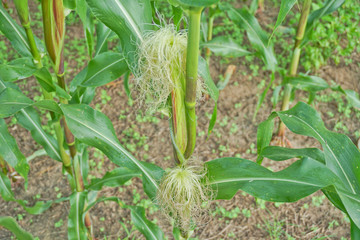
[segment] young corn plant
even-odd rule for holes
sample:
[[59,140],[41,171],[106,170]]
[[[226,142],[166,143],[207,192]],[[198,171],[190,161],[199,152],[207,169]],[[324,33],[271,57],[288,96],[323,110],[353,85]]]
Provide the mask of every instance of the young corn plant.
[[[323,7],[310,13],[312,2],[311,0],[304,0],[302,3],[301,12],[298,24],[293,48],[287,74],[283,76],[282,85],[277,87],[273,94],[273,99],[279,99],[280,88],[283,88],[283,94],[282,98],[281,111],[288,110],[293,99],[297,89],[307,91],[309,95],[308,103],[311,104],[314,100],[317,92],[330,88],[334,91],[338,91],[344,94],[353,106],[358,107],[359,105],[359,97],[357,93],[352,90],[347,89],[347,90],[342,89],[341,86],[330,86],[325,80],[317,76],[308,75],[307,73],[298,73],[298,71],[301,55],[301,51],[304,46],[309,43],[311,34],[315,27],[318,25],[321,18],[332,13],[342,6],[345,0],[340,0],[334,1],[328,0],[323,3]],[[285,147],[287,146],[291,147],[291,144],[286,137],[286,125],[280,121],[277,133],[273,139],[273,144],[276,145]],[[281,1],[280,11],[274,28],[274,32],[278,28],[297,1]],[[276,104],[277,100],[273,103]]]
[[[359,171],[360,153],[346,136],[328,131],[316,111],[304,103],[300,103],[290,110],[273,113],[258,129],[258,163],[241,158],[229,157],[211,160],[202,164],[195,164],[193,153],[196,146],[197,115],[196,110],[197,96],[201,96],[201,90],[206,90],[216,103],[219,92],[211,79],[206,61],[199,56],[200,42],[200,21],[204,8],[218,3],[218,0],[168,0],[173,8],[182,9],[187,19],[187,29],[179,30],[178,25],[154,26],[157,19],[153,12],[153,4],[148,0],[117,0],[99,1],[95,0],[79,1],[66,1],[66,7],[77,12],[84,23],[84,31],[90,34],[94,26],[85,19],[93,14],[100,22],[97,26],[97,41],[95,49],[90,35],[87,40],[90,61],[85,68],[72,79],[68,87],[63,53],[64,47],[65,13],[62,1],[42,0],[45,45],[52,64],[53,74],[42,64],[44,49],[43,44],[32,33],[27,22],[22,23],[23,27],[18,26],[4,8],[0,7],[0,29],[11,42],[13,46],[23,57],[1,67],[0,80],[0,161],[2,169],[0,173],[0,193],[5,201],[15,201],[31,214],[38,214],[48,209],[55,201],[39,202],[33,207],[28,207],[24,201],[15,198],[6,172],[12,167],[25,181],[30,167],[7,128],[4,118],[16,117],[22,126],[30,131],[35,141],[39,143],[50,157],[62,163],[73,193],[62,201],[70,201],[68,223],[68,239],[94,239],[89,209],[101,201],[115,201],[122,207],[130,210],[134,224],[146,239],[166,239],[160,227],[147,220],[143,208],[124,204],[119,197],[101,197],[96,194],[104,186],[118,187],[133,177],[141,177],[144,190],[148,197],[161,207],[174,224],[174,238],[179,239],[189,239],[192,235],[201,205],[205,202],[218,199],[231,199],[240,189],[266,201],[294,202],[321,189],[334,205],[348,215],[352,222],[351,232],[354,240],[360,234],[359,209],[360,175]],[[137,159],[120,144],[112,124],[107,116],[89,106],[94,94],[94,88],[107,84],[124,74],[128,76],[130,70],[135,77],[137,87],[144,104],[153,111],[163,109],[169,114],[170,141],[174,149],[174,167],[166,171],[154,164]],[[292,132],[316,138],[322,145],[324,149],[289,149],[269,146],[273,130],[273,120],[277,115]],[[114,163],[119,166],[98,179],[87,182],[88,165],[87,146],[99,149]],[[229,16],[242,26],[247,26],[248,35],[257,40],[255,46],[263,46],[267,40],[254,18],[244,10],[237,10],[224,3],[220,8],[228,11]],[[13,81],[32,76],[36,77],[42,89],[44,100],[34,101],[23,94]],[[264,157],[279,161],[296,157],[300,159],[285,169],[275,173],[260,165]],[[11,217],[0,217],[0,224],[11,231],[20,239],[33,239],[32,235],[23,231]],[[55,137],[44,132],[37,107],[51,112]],[[104,47],[112,31],[120,38],[121,52],[109,51]],[[29,19],[28,6],[23,1],[16,5],[20,19]],[[271,65],[272,54],[264,54],[264,61]],[[271,48],[260,48],[266,53],[272,53]]]

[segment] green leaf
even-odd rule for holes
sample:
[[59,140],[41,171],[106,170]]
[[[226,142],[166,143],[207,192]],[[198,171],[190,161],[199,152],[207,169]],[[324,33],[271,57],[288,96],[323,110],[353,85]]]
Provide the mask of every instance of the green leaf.
[[29,166],[24,155],[21,152],[17,144],[15,139],[12,137],[8,131],[5,121],[2,119],[0,119],[0,157],[1,157],[20,174],[25,180],[27,183],[27,178],[30,167]]
[[240,57],[248,55],[252,53],[244,49],[231,38],[226,36],[222,36],[214,38],[213,39],[207,42],[201,44],[201,47],[206,47],[210,49],[216,55],[224,57]]
[[68,100],[71,100],[71,96],[62,88],[56,84],[55,85],[55,89],[57,96]]
[[107,51],[107,42],[109,38],[114,32],[109,28],[101,22],[97,22],[99,23],[96,26],[96,32],[97,38],[94,57],[95,57],[101,53]]
[[41,86],[48,92],[52,92],[56,91],[56,88],[53,82],[52,76],[46,67],[44,67],[40,69],[34,74],[38,81]]
[[319,77],[315,76],[299,75],[300,76],[293,77],[289,77],[287,78],[288,82],[296,88],[307,91],[320,91],[326,89],[330,87],[327,82],[323,79]]
[[233,8],[230,4],[222,3],[219,8],[224,12],[226,12],[230,19],[237,25],[241,28],[245,29],[251,44],[256,48],[266,65],[269,70],[275,71],[275,67],[277,63],[272,46],[268,44],[268,38],[265,32],[261,28],[256,18],[248,12],[245,8],[237,9]]
[[66,120],[70,129],[77,139],[91,146],[98,148],[108,156],[111,161],[120,166],[128,168],[135,171],[141,171],[143,178],[144,189],[150,198],[154,198],[158,188],[158,182],[161,178],[164,172],[160,167],[149,163],[139,161],[126,150],[121,145],[115,134],[113,126],[110,120],[102,113],[93,109],[87,105],[79,104],[72,105],[62,105],[61,107],[66,118]]
[[4,80],[5,81],[14,81],[27,78],[33,75],[33,74],[36,70],[36,68],[32,60],[32,58],[20,58],[15,60],[14,60],[7,64],[0,65],[0,78]]
[[305,32],[304,39],[302,43],[302,45],[304,45],[308,42],[310,38],[309,36],[318,20],[324,16],[329,14],[337,10],[345,1],[346,0],[328,0],[323,4],[325,5],[321,8],[313,12],[309,15]]
[[23,207],[28,213],[33,214],[40,214],[46,210],[52,205],[52,201],[44,202],[40,201],[36,202],[35,206],[29,207],[27,206],[25,201],[15,199],[14,195],[11,189],[11,184],[9,179],[1,170],[0,173],[0,194],[6,202],[7,201],[15,201]]
[[281,161],[286,160],[293,158],[297,158],[308,157],[318,161],[323,164],[325,163],[325,159],[324,154],[322,151],[317,148],[307,148],[293,149],[276,146],[268,146],[263,149],[260,154],[264,157],[277,161]]
[[199,58],[198,69],[198,73],[201,78],[203,78],[205,84],[207,88],[209,94],[212,99],[216,102],[217,102],[219,95],[219,91],[212,79],[210,73],[209,67],[205,59],[200,56]]
[[334,91],[338,91],[344,94],[347,98],[347,99],[352,106],[356,108],[360,109],[360,101],[359,94],[353,90],[348,89],[344,90],[340,85],[336,86],[330,88]]
[[333,184],[338,179],[329,169],[322,164],[309,158],[305,158],[294,163],[290,167],[278,172],[273,172],[260,165],[248,160],[237,158],[222,158],[207,162],[206,165],[208,171],[207,176],[212,187],[217,193],[216,199],[231,199],[239,189],[240,189],[254,196],[268,201],[281,202],[293,202],[305,197],[322,188]]
[[359,194],[353,194],[350,192],[345,190],[339,190],[339,187],[337,187],[337,190],[340,197],[346,209],[349,216],[354,223],[354,225],[355,223],[359,229],[360,227],[360,199]]
[[132,100],[131,93],[129,85],[129,79],[130,71],[127,71],[124,76],[123,85],[124,83],[124,89],[126,94],[130,100]]
[[16,89],[12,88],[6,88],[1,92],[0,93],[0,105],[1,103],[2,107],[0,110],[0,118],[3,118],[11,116],[22,110],[27,107],[36,106],[43,109],[55,112],[59,114],[63,114],[60,108],[57,103],[53,100],[42,100],[34,103],[34,102],[23,94],[23,93]]
[[5,201],[15,201],[15,198],[11,189],[11,184],[9,179],[1,170],[0,172],[0,193],[2,197]]
[[211,118],[209,123],[208,130],[207,139],[209,138],[212,131],[216,123],[217,115],[217,103],[215,103],[215,104]]
[[17,239],[26,240],[33,240],[34,238],[31,234],[22,229],[12,217],[0,217],[0,226],[1,226],[7,229],[13,233],[16,237]]
[[150,2],[149,0],[109,0],[105,1],[91,0],[86,0],[94,15],[102,22],[119,36],[124,54],[130,68],[136,65],[136,57],[134,53],[136,51],[136,47],[139,41],[142,41],[144,32],[152,29],[152,12]]
[[284,20],[285,18],[288,14],[297,1],[298,0],[281,0],[281,3],[279,12],[276,23],[274,27],[273,31],[269,39],[270,42],[270,40],[277,29]]
[[113,52],[106,52],[99,55],[90,61],[87,67],[87,72],[86,76],[81,85],[95,87],[104,85],[118,78],[125,73],[128,69],[127,64],[121,54]]
[[140,173],[136,171],[125,168],[117,168],[110,172],[107,172],[103,178],[99,179],[93,179],[87,189],[92,190],[98,191],[102,189],[103,186],[113,187],[117,187],[122,185],[126,183],[129,180],[134,177],[141,177],[141,173]]
[[312,137],[318,140],[321,144],[324,151],[326,163],[327,167],[333,171],[342,181],[344,184],[345,188],[354,194],[360,194],[360,153],[357,148],[347,136],[329,131],[326,128],[318,113],[311,107],[304,103],[300,102],[294,107],[287,111],[277,113],[278,115],[288,128],[294,133]]
[[18,113],[15,116],[20,124],[25,128],[31,132],[31,134],[35,141],[41,145],[49,155],[52,158],[57,161],[61,162],[61,156],[60,156],[58,147],[57,142],[54,137],[49,134],[45,132],[41,125],[41,122],[39,114],[31,107],[27,107],[29,108],[23,109]]
[[356,239],[360,239],[360,228],[353,223],[355,222],[351,221],[351,239],[355,240]]
[[36,102],[32,105],[49,111],[50,111],[54,112],[60,115],[62,115],[62,112],[58,104],[58,103],[53,100],[44,99],[46,100],[41,100],[37,102]]
[[[25,57],[28,57],[32,58],[32,55],[30,51],[30,47],[28,43],[26,34],[23,28],[18,25],[15,20],[13,20],[9,14],[6,11],[0,3],[0,30],[10,41],[12,45],[19,54]],[[39,39],[35,37],[36,44],[38,48],[41,52],[44,52],[44,48]]]
[[68,219],[68,239],[71,240],[80,240],[85,239],[83,240],[87,240],[86,229],[83,218],[83,213],[85,205],[86,196],[86,192],[74,192],[70,197],[70,209]]
[[145,215],[145,209],[141,207],[135,206],[127,206],[125,207],[131,210],[131,217],[132,221],[137,229],[144,235],[147,240],[158,240],[165,239],[164,234],[160,228],[155,224],[148,220]]
[[256,161],[261,164],[262,161],[264,157],[261,154],[262,150],[270,144],[272,137],[274,125],[274,118],[276,117],[276,113],[272,113],[268,118],[268,119],[260,123],[258,127],[257,134],[257,150],[258,156]]
[[5,118],[10,116],[14,114],[22,109],[32,105],[33,102],[19,91],[15,89],[11,88],[7,88],[1,92],[0,93],[0,106],[1,104],[0,113],[0,118]]

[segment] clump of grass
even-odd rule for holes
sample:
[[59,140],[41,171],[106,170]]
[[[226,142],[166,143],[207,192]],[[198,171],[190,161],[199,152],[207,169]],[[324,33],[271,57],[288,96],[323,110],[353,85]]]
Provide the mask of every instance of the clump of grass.
[[157,200],[162,209],[169,217],[175,221],[175,225],[181,229],[182,235],[186,236],[192,226],[192,222],[203,212],[202,203],[210,201],[213,195],[211,188],[203,182],[207,180],[205,176],[206,171],[203,167],[187,166],[179,166],[167,171],[161,181],[157,195]]
[[[166,107],[168,97],[174,89],[181,90],[182,94],[185,94],[186,53],[187,45],[187,33],[184,31],[176,31],[176,27],[173,25],[167,25],[159,28],[157,31],[152,31],[145,34],[144,39],[138,47],[138,69],[135,74],[135,78],[136,84],[139,90],[139,99],[141,103],[146,103],[147,107],[150,112]],[[198,96],[201,96],[202,87],[199,87],[199,91]],[[199,82],[200,86],[202,85],[200,80]]]

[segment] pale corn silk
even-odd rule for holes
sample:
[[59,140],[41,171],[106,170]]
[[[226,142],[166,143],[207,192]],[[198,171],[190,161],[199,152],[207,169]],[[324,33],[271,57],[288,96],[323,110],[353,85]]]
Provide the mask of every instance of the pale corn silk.
[[[182,86],[181,82],[185,83],[186,59],[187,37],[186,31],[176,31],[176,27],[173,25],[167,25],[159,28],[158,30],[145,33],[143,41],[139,44],[137,52],[138,62],[138,67],[135,73],[135,80],[139,94],[138,97],[141,103],[145,104],[148,111],[153,112],[165,107],[169,96],[175,87],[181,87],[185,93],[185,86]],[[197,99],[201,98],[204,92],[203,81],[199,78],[197,89]]]

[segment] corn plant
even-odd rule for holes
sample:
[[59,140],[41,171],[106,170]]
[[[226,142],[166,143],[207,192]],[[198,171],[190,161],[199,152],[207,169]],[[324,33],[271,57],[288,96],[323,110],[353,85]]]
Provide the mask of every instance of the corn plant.
[[[354,239],[359,235],[360,181],[359,165],[360,153],[346,136],[328,131],[316,111],[304,103],[300,103],[290,110],[273,113],[258,129],[258,163],[246,159],[231,157],[215,159],[199,165],[194,164],[196,141],[197,120],[196,107],[197,97],[207,92],[216,103],[220,92],[211,79],[207,62],[199,55],[201,16],[205,7],[218,4],[219,0],[168,0],[174,9],[179,9],[185,14],[187,29],[181,29],[176,21],[174,25],[153,25],[159,20],[155,14],[153,2],[148,0],[66,1],[66,7],[75,10],[81,18],[87,38],[89,61],[86,67],[67,84],[63,53],[65,28],[63,1],[41,0],[44,25],[44,38],[46,49],[52,65],[52,72],[43,66],[45,48],[40,40],[31,31],[27,1],[15,1],[22,28],[13,20],[4,8],[0,7],[0,29],[11,42],[13,46],[23,57],[1,66],[0,81],[0,162],[2,169],[0,173],[0,193],[5,201],[16,201],[29,213],[40,214],[57,201],[38,202],[34,207],[27,206],[25,201],[15,198],[11,188],[11,181],[5,174],[16,172],[27,181],[29,165],[7,128],[4,118],[15,117],[22,126],[31,132],[33,139],[42,146],[51,158],[62,163],[65,174],[68,178],[73,194],[59,201],[69,201],[68,239],[94,239],[90,209],[99,202],[114,201],[124,208],[130,209],[132,221],[146,239],[166,239],[160,227],[146,219],[144,208],[124,204],[120,197],[98,197],[97,192],[105,186],[117,187],[134,177],[142,178],[144,191],[150,199],[162,207],[164,213],[173,221],[175,239],[189,239],[192,235],[203,202],[220,199],[230,199],[240,190],[267,201],[294,202],[321,189],[332,203],[352,219],[351,233]],[[112,81],[125,74],[125,80],[132,72],[141,102],[151,111],[163,110],[169,117],[170,138],[174,151],[174,164],[171,169],[165,170],[154,164],[136,159],[118,140],[112,123],[106,115],[88,106],[94,95],[94,89]],[[273,120],[277,115],[293,133],[314,137],[322,144],[323,149],[289,149],[269,146],[273,130]],[[274,65],[272,48],[264,45],[268,41],[255,18],[245,10],[237,10],[226,4],[220,4],[220,9],[228,11],[229,17],[246,28],[254,46],[264,53],[264,61],[273,69]],[[119,166],[98,179],[87,182],[88,160],[86,148],[89,146],[99,149],[114,163]],[[14,81],[32,76],[36,76],[45,100],[35,101],[24,95]],[[264,157],[279,161],[296,157],[300,159],[285,169],[278,172],[271,171],[260,165]],[[0,224],[11,231],[20,239],[33,239],[32,235],[23,231],[11,217],[0,217]],[[37,108],[45,109],[51,113],[54,136],[45,132]],[[106,42],[113,31],[120,38],[121,52],[107,51]],[[93,15],[100,21],[96,27],[97,43],[93,44],[92,33],[94,26],[89,19]],[[216,108],[209,129],[213,127],[216,116]]]

